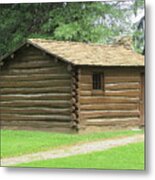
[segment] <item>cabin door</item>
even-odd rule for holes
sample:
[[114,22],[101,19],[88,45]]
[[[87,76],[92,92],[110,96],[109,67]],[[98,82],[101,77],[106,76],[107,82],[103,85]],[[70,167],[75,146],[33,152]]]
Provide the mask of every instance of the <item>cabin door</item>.
[[144,103],[144,97],[145,83],[145,77],[144,73],[141,73],[141,79],[140,92],[141,92],[140,97],[140,125],[143,126],[144,124],[144,105],[145,101]]

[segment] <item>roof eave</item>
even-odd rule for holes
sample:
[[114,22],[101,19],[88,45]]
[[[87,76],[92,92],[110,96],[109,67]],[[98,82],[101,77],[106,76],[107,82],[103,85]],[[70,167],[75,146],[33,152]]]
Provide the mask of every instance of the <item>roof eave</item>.
[[12,55],[13,54],[21,48],[27,44],[32,45],[34,47],[35,47],[40,50],[45,52],[46,53],[50,55],[52,55],[59,59],[60,59],[65,62],[69,64],[75,65],[77,65],[67,60],[62,57],[50,52],[50,51],[47,50],[41,47],[34,43],[29,40],[24,41],[20,46],[19,46],[15,48],[15,49],[8,53],[4,55],[0,58],[0,62],[1,62],[5,59]]
[[98,64],[80,64],[72,62],[64,58],[63,57],[53,53],[50,51],[40,46],[28,39],[28,40],[25,41],[19,46],[15,49],[10,52],[11,53],[6,54],[0,58],[0,62],[2,62],[2,61],[10,56],[20,49],[22,47],[26,45],[27,44],[31,45],[36,48],[50,55],[54,56],[59,59],[65,62],[74,66],[91,66],[95,67],[93,66],[98,67],[96,66],[105,67],[109,67],[107,66],[116,67],[143,67],[146,65],[144,64],[126,64],[120,65],[114,64],[110,65]]
[[0,56],[0,61],[2,61],[7,58],[11,55],[17,51],[27,43],[27,41],[24,41],[23,43],[14,49],[10,52],[6,54],[1,57]]

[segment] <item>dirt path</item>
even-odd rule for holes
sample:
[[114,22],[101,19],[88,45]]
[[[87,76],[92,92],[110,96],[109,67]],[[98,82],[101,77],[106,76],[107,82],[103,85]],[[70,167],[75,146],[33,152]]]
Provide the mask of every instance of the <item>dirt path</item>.
[[20,163],[33,162],[31,161],[41,160],[52,159],[65,157],[80,154],[84,154],[89,153],[94,151],[98,151],[105,150],[109,149],[113,147],[127,145],[125,144],[140,142],[144,141],[144,135],[140,134],[141,135],[136,135],[128,137],[116,138],[108,140],[101,140],[93,142],[80,144],[81,145],[74,145],[70,147],[66,148],[64,148],[48,151],[41,152],[25,155],[20,156],[16,157],[10,158],[1,159],[1,166],[7,166],[16,165]]

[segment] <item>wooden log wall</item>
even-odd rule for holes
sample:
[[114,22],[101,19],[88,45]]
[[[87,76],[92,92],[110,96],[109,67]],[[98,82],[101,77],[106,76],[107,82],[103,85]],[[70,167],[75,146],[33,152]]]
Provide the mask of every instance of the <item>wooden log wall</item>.
[[[90,68],[81,68],[80,89],[80,96],[79,100],[80,104],[80,118],[81,126],[87,127],[88,126],[126,126],[139,125],[140,121],[140,110],[139,106],[140,102],[140,71],[136,69],[128,68],[121,69],[117,68]],[[103,74],[104,78],[102,79],[104,86],[103,90],[93,91],[92,86],[92,72],[99,72]]]
[[78,69],[74,68],[72,70],[72,117],[73,129],[74,127],[76,131],[78,131],[80,127],[79,116],[79,73]]
[[30,46],[31,47],[24,47],[16,53],[14,54],[14,58],[8,58],[5,62],[1,68],[0,77],[0,96],[1,100],[0,103],[0,107],[2,126],[9,127],[30,128],[30,129],[34,128],[55,129],[59,129],[59,130],[68,128],[68,130],[72,128],[72,115],[71,117],[72,109],[72,93],[71,95],[72,89],[71,85],[72,81],[71,72],[67,68],[67,64],[57,60],[55,58],[43,53],[35,48]]

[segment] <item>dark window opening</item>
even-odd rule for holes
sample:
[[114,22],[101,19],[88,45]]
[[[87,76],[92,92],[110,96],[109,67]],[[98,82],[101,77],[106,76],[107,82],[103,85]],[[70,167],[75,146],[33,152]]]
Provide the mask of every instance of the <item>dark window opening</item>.
[[93,90],[102,90],[102,74],[100,73],[93,73],[93,78],[92,76],[93,80]]

